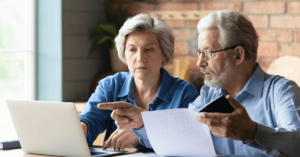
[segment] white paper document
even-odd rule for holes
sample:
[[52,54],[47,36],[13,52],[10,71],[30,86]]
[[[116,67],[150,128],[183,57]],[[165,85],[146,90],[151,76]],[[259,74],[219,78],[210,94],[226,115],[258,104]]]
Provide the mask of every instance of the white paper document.
[[203,115],[202,113],[198,113],[194,111],[184,108],[179,109],[174,109],[166,110],[152,111],[142,112],[143,119],[145,128],[150,142],[154,150],[158,155],[165,156],[216,156],[211,136],[207,125],[201,123],[195,120],[196,115]]

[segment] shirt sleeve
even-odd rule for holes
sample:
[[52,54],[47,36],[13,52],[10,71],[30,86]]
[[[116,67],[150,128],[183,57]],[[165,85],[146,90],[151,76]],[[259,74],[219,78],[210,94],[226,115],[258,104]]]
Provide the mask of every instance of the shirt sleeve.
[[103,86],[100,81],[99,84],[96,89],[95,93],[93,93],[88,101],[85,106],[82,112],[79,116],[80,121],[84,122],[86,123],[88,127],[88,131],[86,137],[88,145],[92,145],[93,143],[100,133],[103,133],[107,126],[107,120],[110,116],[111,111],[107,110],[101,110],[97,108],[97,105],[102,102],[107,102],[106,99],[103,87]]
[[291,81],[287,82],[277,89],[275,88],[276,93],[274,96],[275,120],[276,118],[277,127],[273,128],[259,124],[257,124],[257,131],[255,141],[249,144],[249,146],[257,148],[263,151],[268,155],[275,156],[281,154],[285,154],[291,156],[299,156],[300,152],[299,146],[300,144],[300,121],[299,117],[300,109],[300,91],[298,85]]
[[146,132],[145,127],[140,128],[142,129],[132,129],[132,130],[136,136],[137,135],[139,138],[139,144],[136,148],[138,149],[143,148],[152,148],[152,147],[149,140]]

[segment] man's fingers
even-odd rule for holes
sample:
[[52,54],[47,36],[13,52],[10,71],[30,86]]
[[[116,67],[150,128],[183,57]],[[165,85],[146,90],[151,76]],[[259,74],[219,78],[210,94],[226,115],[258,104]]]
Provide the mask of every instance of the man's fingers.
[[141,112],[134,107],[130,107],[132,108],[121,109],[123,108],[118,108],[116,109],[116,113],[121,116],[130,116],[128,117],[133,116],[135,115],[140,113],[138,112]]
[[205,117],[206,118],[218,120],[220,120],[226,117],[227,116],[229,115],[225,113],[213,113],[203,112],[203,113]]
[[235,100],[232,96],[228,95],[227,94],[226,99],[228,99],[228,100],[232,106],[232,107],[236,109],[244,106],[240,105],[240,103]]
[[114,110],[118,108],[129,108],[133,105],[131,104],[126,102],[118,101],[120,102],[115,102],[101,103],[97,105],[97,108],[100,109],[105,109]]
[[113,111],[111,115],[111,118],[115,120],[117,122],[121,124],[122,123],[128,123],[129,121],[130,120],[126,117],[121,116],[117,115],[115,111]]
[[200,122],[209,126],[218,126],[222,123],[220,121],[211,119],[204,117],[200,116],[196,116],[195,119]]
[[106,150],[109,146],[110,148],[111,142],[112,139],[110,137],[105,143],[104,148],[103,146],[103,150]]

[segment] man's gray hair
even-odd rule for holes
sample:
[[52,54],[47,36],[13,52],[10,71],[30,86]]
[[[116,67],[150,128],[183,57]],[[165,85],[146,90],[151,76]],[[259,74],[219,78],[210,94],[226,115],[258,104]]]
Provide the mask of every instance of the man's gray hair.
[[244,48],[245,54],[245,60],[256,60],[257,58],[258,40],[258,36],[255,30],[251,21],[247,19],[244,15],[235,11],[225,10],[219,10],[221,11],[216,11],[209,14],[200,20],[197,26],[200,35],[202,30],[209,29],[215,29],[219,30],[219,37],[218,42],[225,48],[236,46],[240,46]]
[[119,33],[115,39],[115,43],[118,53],[119,59],[125,63],[126,63],[125,53],[125,49],[126,39],[127,35],[134,32],[151,32],[155,34],[163,54],[166,58],[166,62],[169,62],[174,56],[174,37],[172,31],[172,29],[163,21],[157,18],[152,17],[151,15],[145,14],[140,14],[128,19],[127,20],[123,25],[119,31]]

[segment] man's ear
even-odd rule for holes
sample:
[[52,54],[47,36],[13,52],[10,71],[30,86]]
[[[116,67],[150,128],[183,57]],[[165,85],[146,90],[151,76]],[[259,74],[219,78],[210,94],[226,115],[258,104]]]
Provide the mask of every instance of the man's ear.
[[239,46],[237,47],[236,47],[234,51],[235,51],[235,56],[234,54],[235,58],[234,57],[235,60],[235,65],[239,65],[240,64],[244,61],[245,57],[245,52],[243,47]]

